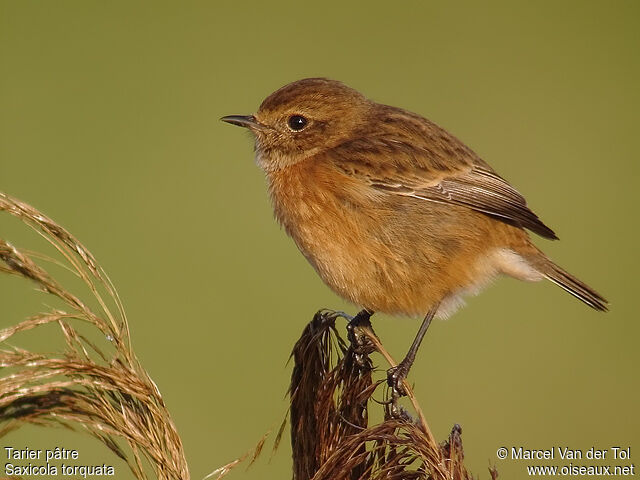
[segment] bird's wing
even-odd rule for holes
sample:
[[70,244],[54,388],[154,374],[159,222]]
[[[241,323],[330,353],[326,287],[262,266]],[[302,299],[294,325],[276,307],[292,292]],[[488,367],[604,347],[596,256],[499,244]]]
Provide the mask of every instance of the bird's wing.
[[359,177],[376,190],[437,202],[465,206],[512,224],[526,228],[546,238],[557,239],[555,233],[548,227],[529,209],[523,196],[496,173],[474,153],[457,139],[439,127],[429,122],[430,130],[422,133],[416,145],[415,134],[410,138],[394,136],[362,137],[337,146],[332,153],[336,166],[349,175]]

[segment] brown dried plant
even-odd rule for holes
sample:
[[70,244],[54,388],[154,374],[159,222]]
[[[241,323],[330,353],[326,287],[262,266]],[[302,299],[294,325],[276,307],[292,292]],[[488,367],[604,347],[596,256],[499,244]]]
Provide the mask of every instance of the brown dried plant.
[[[370,355],[375,352],[380,353],[391,367],[396,364],[382,346],[368,322],[350,327],[348,345],[335,328],[335,319],[345,314],[321,310],[307,326],[292,353],[295,362],[290,389],[291,401],[291,438],[293,450],[294,480],[394,480],[398,479],[465,480],[473,478],[465,469],[460,427],[455,425],[447,441],[441,444],[436,442],[409,384],[405,382],[404,386],[416,415],[416,420],[392,397],[385,380],[373,381],[374,368]],[[382,405],[384,420],[378,424],[369,425],[369,410],[376,405]],[[384,388],[383,400],[377,402],[372,396]],[[492,478],[497,478],[497,473],[491,471]]]
[[[0,366],[4,367],[0,381],[0,437],[26,424],[80,428],[98,438],[119,457],[126,461],[136,478],[148,479],[150,469],[158,480],[189,480],[189,475],[181,440],[157,387],[139,362],[130,344],[127,320],[121,302],[111,282],[88,250],[68,232],[36,209],[0,192],[0,210],[18,218],[38,232],[55,247],[64,260],[63,264],[85,284],[91,298],[81,298],[57,282],[41,264],[35,261],[36,255],[26,253],[0,238],[0,271],[24,277],[34,282],[39,289],[61,300],[65,308],[38,314],[13,326],[0,330]],[[67,347],[62,352],[40,353],[13,346],[9,343],[16,334],[46,325],[56,323]],[[100,330],[104,346],[99,345],[82,334],[79,326],[83,321]]]

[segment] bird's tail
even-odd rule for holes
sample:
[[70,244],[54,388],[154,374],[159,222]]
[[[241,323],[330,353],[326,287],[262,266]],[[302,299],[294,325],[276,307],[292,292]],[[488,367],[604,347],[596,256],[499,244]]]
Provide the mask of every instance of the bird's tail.
[[534,256],[533,258],[529,257],[532,265],[541,275],[571,294],[589,306],[599,311],[608,311],[608,301],[601,295],[592,288],[553,262],[540,252],[540,254]]

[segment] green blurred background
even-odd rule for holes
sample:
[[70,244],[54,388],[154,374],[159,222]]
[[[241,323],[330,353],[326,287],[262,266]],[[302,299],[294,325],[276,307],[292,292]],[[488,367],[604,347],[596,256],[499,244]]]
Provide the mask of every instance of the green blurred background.
[[[524,463],[496,460],[496,448],[522,445],[526,448],[632,446],[632,457],[640,454],[638,316],[633,301],[638,298],[638,113],[640,109],[640,5],[637,1],[451,2],[320,2],[259,2],[1,1],[0,6],[0,189],[40,208],[70,230],[93,251],[116,285],[128,311],[135,350],[163,393],[183,441],[194,480],[250,449],[268,428],[277,428],[285,412],[289,352],[306,322],[320,306],[356,312],[327,289],[273,220],[262,174],[253,163],[252,142],[245,132],[217,121],[224,114],[252,114],[266,95],[288,82],[311,75],[341,79],[375,100],[416,111],[439,123],[467,143],[526,196],[531,206],[561,237],[561,242],[538,241],[556,261],[603,293],[612,303],[612,312],[599,315],[550,284],[526,284],[502,278],[451,319],[433,324],[411,374],[419,398],[437,438],[443,441],[455,421],[462,425],[467,468],[486,479],[488,462],[496,462],[502,478],[524,478]],[[30,428],[7,435],[2,445],[78,448],[87,463],[114,463],[118,478],[131,478],[125,466],[94,440],[67,432]],[[42,309],[47,299],[18,278],[0,278],[1,327]],[[374,326],[391,352],[400,358],[419,326],[416,320],[376,316]],[[233,472],[233,478],[289,478],[290,451],[287,439],[269,464],[266,457],[250,470]],[[0,234],[22,246],[33,235],[5,217],[0,218]]]

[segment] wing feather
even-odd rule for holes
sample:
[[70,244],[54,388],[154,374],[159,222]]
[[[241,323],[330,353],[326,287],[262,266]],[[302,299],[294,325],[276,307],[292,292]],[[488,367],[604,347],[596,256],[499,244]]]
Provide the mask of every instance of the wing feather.
[[[526,228],[546,238],[558,239],[553,230],[546,226],[528,206],[524,197],[459,140],[441,128],[426,119],[402,110],[387,107],[387,118],[381,123],[383,130],[372,136],[361,136],[333,148],[330,157],[343,172],[369,183],[372,188],[392,194],[404,195],[429,201],[465,206],[509,223]],[[402,128],[398,128],[399,120],[403,121]]]

